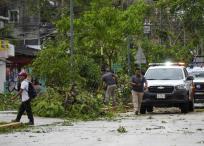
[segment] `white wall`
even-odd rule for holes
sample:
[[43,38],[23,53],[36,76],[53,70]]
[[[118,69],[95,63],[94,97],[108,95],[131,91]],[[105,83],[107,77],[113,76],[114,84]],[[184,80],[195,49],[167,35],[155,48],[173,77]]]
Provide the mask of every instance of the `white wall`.
[[6,81],[6,63],[4,61],[0,61],[0,93],[3,93],[4,91],[4,84]]

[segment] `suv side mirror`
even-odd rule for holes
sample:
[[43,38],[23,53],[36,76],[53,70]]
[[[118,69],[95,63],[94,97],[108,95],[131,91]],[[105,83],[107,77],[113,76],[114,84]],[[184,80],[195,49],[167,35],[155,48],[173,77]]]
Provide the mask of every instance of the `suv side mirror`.
[[185,79],[190,80],[194,80],[194,77],[193,76],[189,76]]

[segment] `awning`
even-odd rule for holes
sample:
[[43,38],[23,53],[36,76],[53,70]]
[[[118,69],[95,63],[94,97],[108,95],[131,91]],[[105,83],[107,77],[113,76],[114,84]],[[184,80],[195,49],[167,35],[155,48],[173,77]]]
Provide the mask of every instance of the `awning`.
[[29,48],[37,50],[41,50],[41,45],[26,45],[27,48]]

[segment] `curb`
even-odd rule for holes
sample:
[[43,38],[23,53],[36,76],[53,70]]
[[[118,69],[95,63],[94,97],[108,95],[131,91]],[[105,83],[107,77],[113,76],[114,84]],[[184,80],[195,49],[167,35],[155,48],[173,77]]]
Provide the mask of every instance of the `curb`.
[[17,111],[0,111],[0,114],[17,114]]

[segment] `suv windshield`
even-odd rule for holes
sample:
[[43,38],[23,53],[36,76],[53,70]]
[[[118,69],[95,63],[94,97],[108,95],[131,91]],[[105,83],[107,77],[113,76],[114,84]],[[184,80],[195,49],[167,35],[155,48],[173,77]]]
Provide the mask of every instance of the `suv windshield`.
[[145,75],[145,78],[148,80],[178,80],[183,79],[183,74],[182,69],[178,68],[155,68],[157,69],[153,68],[155,69],[149,69]]

